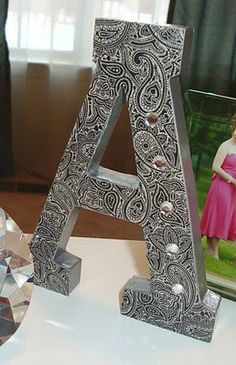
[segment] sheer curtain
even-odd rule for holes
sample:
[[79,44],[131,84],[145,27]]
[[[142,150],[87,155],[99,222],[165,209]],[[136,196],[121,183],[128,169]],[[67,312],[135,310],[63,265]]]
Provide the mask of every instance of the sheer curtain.
[[63,0],[9,0],[9,7],[7,29],[7,37],[11,52],[11,59],[16,60],[26,60],[32,62],[47,62],[74,63],[82,65],[87,65],[91,64],[92,43],[94,23],[95,17],[104,17],[143,22],[164,24],[166,21],[169,3],[169,0]]
[[7,37],[10,50],[12,77],[12,116],[13,146],[16,171],[20,173],[32,173],[52,179],[81,106],[90,83],[92,64],[92,46],[94,23],[96,17],[104,17],[151,23],[166,23],[169,0],[9,0],[9,7],[7,27]]

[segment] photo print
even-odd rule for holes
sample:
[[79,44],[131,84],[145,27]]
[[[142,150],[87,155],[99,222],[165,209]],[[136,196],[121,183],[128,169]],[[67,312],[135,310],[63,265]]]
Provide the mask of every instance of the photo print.
[[197,193],[201,235],[208,287],[226,297],[231,299],[236,300],[236,179],[236,99],[219,95],[192,90],[187,90],[184,95],[184,109],[189,139],[191,155]]

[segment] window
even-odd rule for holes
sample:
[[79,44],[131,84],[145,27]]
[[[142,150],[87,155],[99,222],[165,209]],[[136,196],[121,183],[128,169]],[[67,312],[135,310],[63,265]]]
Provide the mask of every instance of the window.
[[84,1],[77,0],[10,0],[7,25],[7,36],[8,42],[11,52],[11,59],[16,60],[26,60],[32,62],[37,61],[66,63],[91,64],[91,59],[93,31],[95,17],[104,17],[151,23],[155,22],[164,24],[166,20],[169,4],[169,0],[91,0]]

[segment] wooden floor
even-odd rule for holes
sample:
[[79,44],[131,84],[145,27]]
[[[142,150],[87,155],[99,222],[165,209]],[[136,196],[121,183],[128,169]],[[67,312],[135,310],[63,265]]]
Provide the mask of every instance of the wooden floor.
[[[88,210],[80,209],[77,221],[74,227],[72,235],[84,237],[94,237],[109,238],[135,240],[143,240],[143,233],[141,227],[135,224],[125,221],[89,211]],[[4,209],[14,220],[24,233],[33,233],[35,229],[42,209],[47,196],[47,194],[41,193],[15,192],[11,191],[0,191],[0,207]]]

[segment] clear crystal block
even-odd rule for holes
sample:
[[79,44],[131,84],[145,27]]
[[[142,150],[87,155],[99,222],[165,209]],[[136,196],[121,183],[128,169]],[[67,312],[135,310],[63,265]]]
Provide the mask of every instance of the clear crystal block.
[[12,219],[4,210],[0,208],[0,346],[10,338],[15,332],[21,323],[24,317],[29,305],[31,297],[33,285],[33,265],[28,243],[21,230]]

